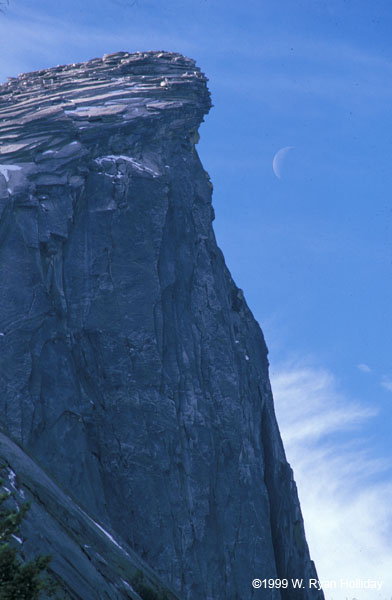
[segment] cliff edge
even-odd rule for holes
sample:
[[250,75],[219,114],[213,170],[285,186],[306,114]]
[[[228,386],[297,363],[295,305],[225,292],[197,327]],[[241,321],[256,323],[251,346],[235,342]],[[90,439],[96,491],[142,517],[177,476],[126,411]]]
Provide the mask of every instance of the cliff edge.
[[[313,588],[252,589],[253,578],[305,579],[317,577],[309,555],[293,474],[287,462],[275,417],[268,373],[267,349],[260,328],[232,279],[213,235],[212,184],[197,155],[198,126],[211,106],[205,77],[193,61],[169,52],[118,53],[89,61],[21,75],[0,86],[0,398],[1,422],[4,433],[16,443],[97,522],[138,555],[182,600],[322,599],[324,595]],[[98,586],[89,600],[104,598]],[[111,590],[114,599],[124,593]],[[64,569],[59,575],[67,586]],[[75,585],[68,593],[75,598]]]

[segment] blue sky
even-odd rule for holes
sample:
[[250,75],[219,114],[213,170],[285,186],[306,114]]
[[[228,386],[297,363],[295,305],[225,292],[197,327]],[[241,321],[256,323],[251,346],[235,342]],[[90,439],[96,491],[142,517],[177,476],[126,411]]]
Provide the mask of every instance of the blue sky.
[[[363,591],[355,593],[358,600],[392,596],[392,553],[384,535],[392,533],[390,426],[392,413],[391,306],[392,221],[391,217],[392,157],[392,7],[389,0],[219,0],[126,0],[42,1],[12,0],[0,20],[0,81],[21,72],[92,58],[111,51],[161,49],[178,51],[194,58],[209,78],[214,107],[201,128],[200,157],[214,184],[215,232],[230,269],[264,331],[270,351],[271,372],[278,414],[289,457],[296,472],[311,550],[323,579],[337,576],[384,577],[383,595]],[[292,145],[281,165],[281,180],[272,171],[272,161],[277,150]],[[345,599],[347,593],[338,591],[326,598]]]

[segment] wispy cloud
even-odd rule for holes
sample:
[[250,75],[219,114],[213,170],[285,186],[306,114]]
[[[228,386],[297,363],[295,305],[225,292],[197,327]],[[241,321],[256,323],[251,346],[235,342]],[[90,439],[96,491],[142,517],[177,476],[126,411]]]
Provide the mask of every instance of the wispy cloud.
[[76,22],[67,22],[61,19],[14,6],[13,12],[9,11],[0,21],[0,37],[2,46],[7,48],[7,53],[0,53],[0,82],[8,76],[14,76],[21,72],[37,69],[51,67],[57,64],[64,64],[83,61],[115,51],[164,50],[180,51],[191,54],[194,47],[190,41],[169,31],[160,31],[158,27],[150,26],[139,27],[135,24],[115,30],[105,27],[89,26]]
[[387,376],[383,376],[381,380],[381,386],[388,391],[392,392],[392,378],[391,378]]
[[[389,540],[392,530],[392,507],[391,500],[392,486],[391,463],[385,458],[370,452],[366,429],[377,412],[349,398],[341,391],[333,374],[323,369],[290,364],[276,370],[271,375],[278,419],[288,458],[293,468],[298,487],[310,549],[318,570],[319,578],[324,580],[357,579],[378,579],[384,582],[380,596],[372,590],[355,590],[355,597],[359,600],[389,599],[392,593],[392,548]],[[326,600],[347,600],[347,590],[338,588],[332,592],[325,590]]]
[[364,373],[370,373],[372,371],[368,364],[363,363],[361,363],[357,365],[358,370],[362,371]]

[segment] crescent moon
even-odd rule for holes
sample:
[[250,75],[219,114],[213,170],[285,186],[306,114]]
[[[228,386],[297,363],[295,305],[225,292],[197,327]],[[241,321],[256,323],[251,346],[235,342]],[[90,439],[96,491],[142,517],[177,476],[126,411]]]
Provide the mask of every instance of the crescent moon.
[[286,155],[290,150],[294,148],[293,146],[286,146],[288,147],[284,147],[278,151],[275,155],[273,159],[272,166],[274,173],[278,179],[281,179],[281,174],[282,164],[284,159]]

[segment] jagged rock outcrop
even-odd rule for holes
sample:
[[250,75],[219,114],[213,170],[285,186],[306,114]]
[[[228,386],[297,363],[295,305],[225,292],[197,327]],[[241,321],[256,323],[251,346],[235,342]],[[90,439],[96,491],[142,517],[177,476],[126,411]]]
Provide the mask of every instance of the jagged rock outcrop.
[[[287,463],[275,418],[268,374],[267,352],[262,333],[229,273],[213,234],[212,186],[195,150],[198,126],[211,106],[205,77],[190,59],[166,52],[120,53],[83,63],[25,74],[0,87],[0,398],[3,429],[63,487],[91,517],[137,553],[184,600],[246,600],[252,598],[322,599],[322,593],[312,589],[264,590],[251,588],[252,578],[315,578],[314,566],[310,560],[292,471]],[[97,588],[96,599],[104,597]]]

